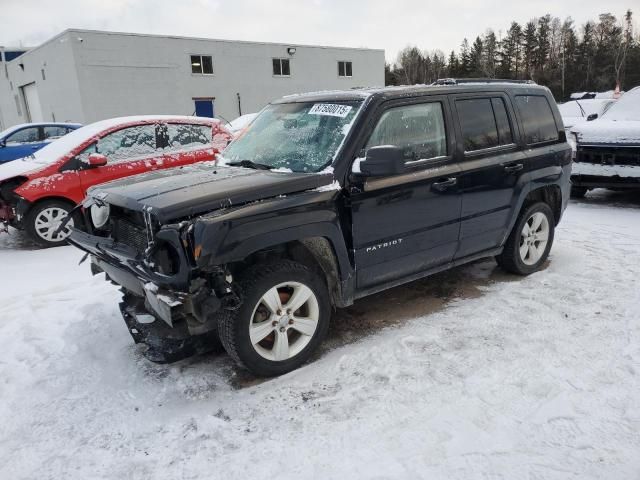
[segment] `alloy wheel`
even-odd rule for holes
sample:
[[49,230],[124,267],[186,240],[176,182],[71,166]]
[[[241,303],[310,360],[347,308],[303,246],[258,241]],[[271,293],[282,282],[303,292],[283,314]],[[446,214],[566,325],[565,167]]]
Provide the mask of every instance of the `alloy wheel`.
[[526,265],[531,266],[536,264],[544,254],[549,238],[550,229],[549,225],[549,221],[546,215],[540,211],[532,214],[525,223],[521,232],[521,236],[519,250],[521,260]]
[[304,284],[292,281],[279,284],[268,290],[260,299],[254,308],[250,319],[249,334],[251,343],[255,351],[264,358],[273,361],[285,361],[300,353],[310,342],[318,327],[320,312],[318,300],[312,290]]

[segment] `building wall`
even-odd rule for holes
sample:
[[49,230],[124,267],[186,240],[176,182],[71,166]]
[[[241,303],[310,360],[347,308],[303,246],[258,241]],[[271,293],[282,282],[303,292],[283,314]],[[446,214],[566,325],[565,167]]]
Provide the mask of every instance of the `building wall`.
[[[20,88],[35,82],[39,97],[44,121],[63,121],[82,122],[84,117],[81,104],[81,100],[78,94],[79,89],[70,34],[66,32],[55,37],[38,48],[30,50],[19,57],[3,65],[0,71],[0,118],[3,128],[28,121],[24,100]],[[19,107],[16,105],[16,97]]]
[[[215,114],[231,120],[239,115],[237,94],[240,94],[242,113],[256,112],[273,99],[289,94],[308,91],[384,85],[384,50],[338,48],[244,42],[71,30],[22,56],[26,71],[18,72],[14,61],[9,63],[14,87],[33,81],[34,71],[45,119],[67,120],[88,123],[109,117],[138,114],[194,114],[194,97],[214,97]],[[214,75],[191,74],[191,54],[212,55]],[[278,77],[273,75],[272,58],[290,58],[291,77]],[[338,60],[352,61],[354,75],[350,78],[338,77]],[[5,111],[5,103],[10,103],[0,86],[0,110]],[[40,66],[46,62],[46,81],[38,81]],[[297,50],[292,56],[287,53],[289,46]]]

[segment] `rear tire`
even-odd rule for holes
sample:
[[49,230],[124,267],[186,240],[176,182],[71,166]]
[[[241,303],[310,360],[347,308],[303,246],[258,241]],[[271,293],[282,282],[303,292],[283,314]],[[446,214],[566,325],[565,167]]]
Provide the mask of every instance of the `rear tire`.
[[304,265],[288,260],[283,260],[277,263],[257,265],[247,270],[238,281],[242,296],[241,306],[235,311],[221,313],[218,322],[218,332],[224,348],[236,362],[258,376],[278,376],[293,370],[304,364],[322,342],[328,331],[331,308],[327,287],[322,277]]
[[69,213],[74,206],[69,203],[58,200],[45,200],[32,207],[25,217],[25,229],[29,236],[33,240],[42,247],[53,247],[65,245],[67,239],[71,232],[71,227],[79,227],[82,221],[80,215],[75,213],[72,218],[67,224],[64,230],[57,235],[55,233],[60,223]]
[[506,271],[520,275],[528,275],[538,271],[547,258],[553,243],[554,236],[555,220],[553,213],[549,205],[543,202],[538,202],[523,209],[506,242],[502,254],[495,258],[499,265]]

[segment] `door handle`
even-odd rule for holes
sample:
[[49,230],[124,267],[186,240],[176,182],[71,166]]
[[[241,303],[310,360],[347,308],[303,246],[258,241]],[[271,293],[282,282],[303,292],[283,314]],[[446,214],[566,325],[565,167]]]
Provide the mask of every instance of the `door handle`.
[[433,183],[434,190],[435,189],[439,191],[444,191],[448,189],[448,188],[456,185],[457,183],[457,178],[453,177],[449,177],[451,178],[444,178],[437,182]]
[[514,164],[508,165],[504,167],[504,170],[509,173],[513,173],[524,169],[524,165],[520,163],[518,164]]

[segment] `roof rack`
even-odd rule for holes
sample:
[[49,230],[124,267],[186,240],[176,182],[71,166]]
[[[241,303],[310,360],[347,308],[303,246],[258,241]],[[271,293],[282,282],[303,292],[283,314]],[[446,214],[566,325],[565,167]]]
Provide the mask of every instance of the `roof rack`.
[[459,79],[453,78],[442,78],[444,79],[439,79],[434,82],[433,85],[455,85],[477,83],[505,83],[524,84],[528,84],[537,85],[533,80],[518,80],[508,79],[486,78],[463,78]]

